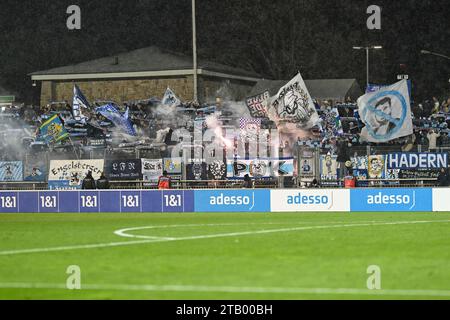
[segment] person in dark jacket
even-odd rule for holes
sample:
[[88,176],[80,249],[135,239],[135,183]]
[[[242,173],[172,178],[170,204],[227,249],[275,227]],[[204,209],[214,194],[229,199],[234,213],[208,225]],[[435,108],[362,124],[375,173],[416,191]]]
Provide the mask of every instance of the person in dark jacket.
[[337,149],[338,147],[337,154],[337,158],[336,160],[339,166],[339,174],[338,178],[339,180],[343,178],[347,173],[347,169],[345,163],[350,160],[350,156],[349,143],[346,139],[342,139],[338,142]]
[[248,188],[249,189],[253,188],[253,184],[252,180],[248,174],[247,173],[244,177],[244,188]]
[[442,187],[449,186],[449,178],[448,169],[442,168],[441,169],[437,178],[437,182],[438,186]]
[[105,176],[103,172],[102,173],[99,179],[97,180],[96,185],[97,189],[109,189],[110,187],[109,181],[106,176]]
[[82,189],[85,190],[89,190],[96,189],[95,182],[94,178],[93,178],[91,170],[90,172],[89,170],[86,176],[83,180],[82,185]]

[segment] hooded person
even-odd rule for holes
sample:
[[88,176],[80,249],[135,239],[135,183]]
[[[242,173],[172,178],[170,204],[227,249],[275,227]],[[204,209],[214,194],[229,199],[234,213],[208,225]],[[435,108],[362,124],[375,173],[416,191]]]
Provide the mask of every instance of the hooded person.
[[96,186],[95,181],[92,175],[92,171],[88,171],[87,175],[86,176],[83,180],[82,185],[82,189],[85,190],[89,190],[96,189]]
[[97,180],[96,185],[97,189],[109,189],[110,187],[109,181],[106,176],[105,176],[103,172],[102,173],[99,179]]

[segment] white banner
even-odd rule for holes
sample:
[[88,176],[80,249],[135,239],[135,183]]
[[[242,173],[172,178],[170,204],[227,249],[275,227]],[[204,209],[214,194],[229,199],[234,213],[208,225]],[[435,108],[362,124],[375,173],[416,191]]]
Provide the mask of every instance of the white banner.
[[48,177],[50,189],[77,189],[81,188],[81,184],[87,173],[91,171],[93,176],[96,180],[100,178],[100,176],[104,169],[104,159],[100,159],[96,160],[50,160],[49,179]]
[[162,176],[163,172],[163,163],[162,159],[141,159],[142,161],[142,170],[143,180],[145,181],[149,181],[158,180],[159,177]]
[[339,211],[350,211],[350,190],[334,189],[316,189],[312,190],[306,189],[290,190],[287,189],[283,190],[271,190],[271,212],[325,212],[330,211],[334,212]]
[[365,94],[358,99],[359,114],[365,125],[361,132],[361,138],[370,142],[386,142],[401,137],[409,135],[413,133],[413,126],[411,116],[410,102],[407,81],[403,80],[390,86],[386,86],[375,92]]
[[309,129],[319,122],[319,117],[311,97],[299,72],[291,81],[281,88],[277,94],[272,99],[272,107],[276,113],[276,117],[283,121],[283,120],[288,122],[297,123],[300,128],[305,129]]

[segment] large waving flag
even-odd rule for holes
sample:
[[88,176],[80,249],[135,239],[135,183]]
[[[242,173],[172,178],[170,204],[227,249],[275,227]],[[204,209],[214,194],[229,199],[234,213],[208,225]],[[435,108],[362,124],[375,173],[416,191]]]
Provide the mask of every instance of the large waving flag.
[[406,80],[402,80],[390,86],[386,86],[381,88],[377,91],[365,94],[358,99],[359,116],[365,125],[361,132],[361,137],[370,142],[386,142],[401,137],[409,135],[413,133],[413,127],[411,115],[410,101],[408,89],[408,85]]
[[298,127],[305,129],[309,129],[318,123],[319,117],[314,104],[300,73],[298,73],[293,79],[280,89],[278,93],[272,98],[272,107],[274,108],[279,119],[282,120],[293,123],[297,123]]
[[114,125],[122,130],[129,135],[133,136],[137,135],[135,130],[129,119],[128,114],[128,108],[124,115],[121,114],[114,105],[108,104],[103,106],[96,108],[96,111],[113,123]]
[[61,120],[58,115],[54,115],[44,123],[43,123],[39,129],[38,139],[47,143],[53,142],[57,142],[69,137],[69,134],[65,128]]
[[168,87],[163,98],[161,102],[161,104],[171,106],[177,106],[181,104],[181,101],[169,87]]
[[85,121],[87,117],[83,115],[81,109],[82,107],[86,109],[90,107],[90,105],[88,101],[80,89],[77,85],[74,85],[73,92],[73,101],[72,108],[74,119],[77,121]]

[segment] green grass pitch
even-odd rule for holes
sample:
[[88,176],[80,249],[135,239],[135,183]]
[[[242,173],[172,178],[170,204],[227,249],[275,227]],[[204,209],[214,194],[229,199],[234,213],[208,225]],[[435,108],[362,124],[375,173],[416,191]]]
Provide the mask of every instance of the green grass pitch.
[[[450,299],[450,213],[271,213],[239,214],[235,213],[156,214],[0,214],[0,299]],[[73,265],[81,267],[81,290],[66,289],[67,268]],[[380,268],[381,290],[367,290],[368,269],[373,264]]]

